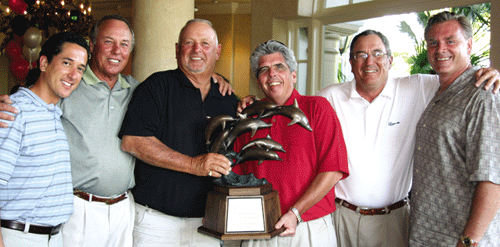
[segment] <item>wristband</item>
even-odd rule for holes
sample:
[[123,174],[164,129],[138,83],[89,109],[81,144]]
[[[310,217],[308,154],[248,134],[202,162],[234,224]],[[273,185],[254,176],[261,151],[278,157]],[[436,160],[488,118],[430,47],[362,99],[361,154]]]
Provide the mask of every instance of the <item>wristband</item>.
[[290,208],[290,209],[295,215],[297,219],[298,224],[299,223],[302,223],[303,221],[300,215],[298,210],[294,207]]

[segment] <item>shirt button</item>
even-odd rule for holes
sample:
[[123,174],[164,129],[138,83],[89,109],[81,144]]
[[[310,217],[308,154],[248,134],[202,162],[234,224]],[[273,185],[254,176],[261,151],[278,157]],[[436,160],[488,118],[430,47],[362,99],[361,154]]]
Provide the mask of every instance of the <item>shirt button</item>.
[[419,173],[419,170],[417,169],[414,171],[417,173]]
[[272,119],[273,122],[276,122],[276,119]]
[[416,148],[419,150],[422,148],[418,147]]
[[426,124],[423,124],[424,129],[426,126]]
[[114,110],[114,106],[111,106],[110,109],[113,110]]

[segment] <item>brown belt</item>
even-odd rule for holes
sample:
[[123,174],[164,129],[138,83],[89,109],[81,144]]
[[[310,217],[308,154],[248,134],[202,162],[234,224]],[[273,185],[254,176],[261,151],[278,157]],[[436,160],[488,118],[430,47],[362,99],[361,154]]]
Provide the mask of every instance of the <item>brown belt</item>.
[[74,189],[74,195],[84,200],[89,201],[101,202],[106,204],[108,205],[112,205],[126,199],[127,198],[126,193],[114,198],[104,198],[93,195],[77,189]]
[[363,215],[381,215],[388,214],[393,210],[400,208],[404,206],[409,202],[408,198],[406,198],[402,200],[383,208],[372,209],[361,207],[356,206],[344,200],[337,198],[336,197],[335,202],[336,202],[345,207],[352,210],[357,212]]
[[[56,226],[47,226],[29,225],[28,233],[40,234],[55,235],[59,233],[61,228],[62,224],[60,224]],[[26,225],[23,223],[17,221],[5,220],[1,220],[1,227],[2,227],[14,230],[23,231],[24,233]]]

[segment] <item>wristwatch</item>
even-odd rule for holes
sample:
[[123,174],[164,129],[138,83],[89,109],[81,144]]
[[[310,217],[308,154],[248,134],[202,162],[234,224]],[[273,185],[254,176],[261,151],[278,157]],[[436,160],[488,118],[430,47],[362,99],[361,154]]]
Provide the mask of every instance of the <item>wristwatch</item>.
[[290,210],[294,213],[297,218],[298,224],[303,222],[303,221],[300,215],[298,210],[294,207],[290,208]]
[[462,236],[460,237],[462,242],[462,243],[465,247],[478,246],[479,243],[475,241],[471,238],[468,236]]

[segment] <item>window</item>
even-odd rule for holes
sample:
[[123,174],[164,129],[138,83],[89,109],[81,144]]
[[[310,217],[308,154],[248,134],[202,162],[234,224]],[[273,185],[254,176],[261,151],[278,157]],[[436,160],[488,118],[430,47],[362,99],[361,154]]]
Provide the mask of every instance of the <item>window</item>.
[[370,1],[373,1],[371,0],[325,0],[325,8],[329,8],[341,6],[358,3]]

